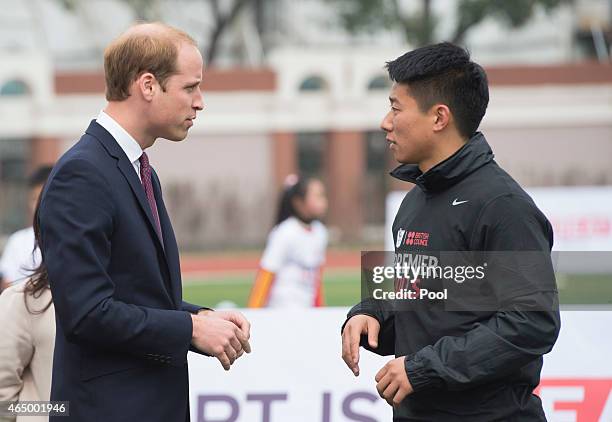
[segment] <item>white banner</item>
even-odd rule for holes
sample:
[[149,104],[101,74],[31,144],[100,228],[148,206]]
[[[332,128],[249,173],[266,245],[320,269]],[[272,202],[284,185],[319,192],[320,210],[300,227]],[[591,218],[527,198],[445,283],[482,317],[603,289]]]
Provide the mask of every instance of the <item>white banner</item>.
[[[339,422],[344,421],[389,422],[393,419],[391,409],[376,393],[374,375],[392,357],[379,357],[361,349],[361,375],[356,379],[341,359],[340,327],[344,321],[347,308],[328,308],[293,311],[267,310],[247,310],[243,311],[252,324],[252,354],[241,357],[227,373],[215,359],[189,353],[192,422]],[[562,331],[554,350],[546,357],[539,392],[550,422],[612,422],[612,338],[606,334],[612,324],[612,311],[567,311],[562,313]]]
[[[597,187],[559,187],[531,188],[527,189],[528,193],[553,226],[554,236],[554,251],[612,251],[612,187],[608,186]],[[406,193],[405,191],[396,191],[388,194],[386,205],[385,247],[389,251],[394,251],[391,229],[396,214]]]

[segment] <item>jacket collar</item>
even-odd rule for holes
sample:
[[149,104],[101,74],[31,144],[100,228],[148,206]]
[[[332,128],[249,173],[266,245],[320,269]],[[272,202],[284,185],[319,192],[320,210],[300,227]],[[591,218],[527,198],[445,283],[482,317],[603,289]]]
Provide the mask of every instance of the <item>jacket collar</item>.
[[116,121],[109,115],[102,111],[99,114],[95,121],[106,130],[116,141],[124,152],[131,163],[137,162],[140,158],[143,152],[143,150],[136,140]]
[[[86,133],[96,138],[108,153],[111,156],[117,159],[117,166],[127,181],[141,208],[145,215],[151,230],[154,234],[162,253],[164,263],[170,274],[172,286],[172,290],[171,294],[177,307],[180,307],[180,268],[174,263],[178,262],[178,255],[176,255],[176,244],[167,213],[162,199],[161,192],[155,177],[152,177],[153,187],[160,216],[160,222],[163,234],[163,239],[159,235],[156,229],[156,224],[153,218],[152,212],[140,179],[128,158],[125,152],[108,131],[93,119],[86,131]],[[163,240],[164,238],[167,243],[172,239],[174,248],[170,252],[174,254],[172,258],[176,260],[171,264],[167,256],[167,251]]]
[[111,133],[107,130],[95,120],[92,120],[88,128],[87,127],[86,133],[93,136],[99,140],[102,145],[112,157],[119,159],[124,158],[129,162],[127,156],[124,151],[114,138]]
[[439,163],[423,174],[417,165],[411,164],[403,164],[393,170],[390,175],[400,180],[413,183],[427,193],[444,190],[461,181],[468,175],[479,168],[493,160],[494,156],[492,151],[484,136],[481,132],[476,132],[463,146],[452,155],[443,161]]
[[[117,159],[117,166],[128,182],[142,209],[146,215],[149,222],[155,233],[161,247],[164,249],[163,241],[157,232],[156,228],[156,224],[141,181],[132,164],[129,160],[125,152],[108,131],[93,119],[85,133],[95,137],[98,140],[111,156]],[[156,199],[158,204],[161,202],[159,195]]]

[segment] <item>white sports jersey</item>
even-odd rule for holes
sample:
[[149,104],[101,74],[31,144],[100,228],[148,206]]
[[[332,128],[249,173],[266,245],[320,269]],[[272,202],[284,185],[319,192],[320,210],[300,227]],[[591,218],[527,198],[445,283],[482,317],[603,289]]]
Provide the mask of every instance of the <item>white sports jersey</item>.
[[8,240],[1,259],[0,260],[0,271],[9,282],[15,284],[25,281],[32,274],[32,270],[38,267],[41,261],[41,254],[38,248],[33,253],[35,242],[35,237],[33,227],[29,227],[18,231],[11,235]]
[[315,305],[320,282],[321,268],[325,261],[325,256],[328,239],[327,229],[320,221],[313,221],[308,228],[296,218],[292,217],[287,219],[274,228],[269,235],[267,245],[261,261],[261,269],[275,274],[269,293],[267,305],[271,307],[311,307]]

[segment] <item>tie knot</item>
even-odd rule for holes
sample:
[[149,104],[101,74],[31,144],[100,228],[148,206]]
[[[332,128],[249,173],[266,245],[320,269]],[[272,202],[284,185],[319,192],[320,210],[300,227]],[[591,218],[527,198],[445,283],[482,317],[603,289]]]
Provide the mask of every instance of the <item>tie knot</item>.
[[147,155],[146,152],[143,151],[143,152],[139,160],[141,165],[142,169],[148,169],[149,165],[149,160]]

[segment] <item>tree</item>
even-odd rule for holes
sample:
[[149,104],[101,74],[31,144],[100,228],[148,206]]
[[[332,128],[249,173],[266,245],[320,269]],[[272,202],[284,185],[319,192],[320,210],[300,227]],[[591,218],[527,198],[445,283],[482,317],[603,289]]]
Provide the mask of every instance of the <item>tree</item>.
[[[202,52],[207,65],[213,64],[218,55],[220,41],[223,35],[231,26],[246,6],[253,3],[253,0],[235,0],[231,1],[225,0],[186,0],[187,4],[191,3],[202,2],[208,7],[213,18],[212,26],[201,23],[204,33],[202,37],[206,44],[206,48]],[[120,0],[130,7],[137,21],[154,21],[162,19],[160,8],[163,0]],[[57,0],[67,9],[77,13],[84,4],[84,0]],[[262,3],[256,2],[254,8]]]
[[[401,7],[400,0],[326,0],[338,6],[340,19],[344,27],[352,33],[363,32],[370,32],[384,28],[401,28],[407,41],[419,46],[435,42],[434,35],[437,20],[432,11],[432,0],[421,0],[421,9],[417,12],[410,13]],[[491,16],[512,27],[519,27],[523,25],[531,18],[538,7],[543,7],[548,13],[562,4],[571,3],[575,0],[457,0],[457,20],[450,41],[457,43],[462,43],[468,31],[480,22],[486,17]]]
[[230,27],[237,17],[242,9],[253,0],[235,0],[228,12],[224,13],[221,12],[219,4],[219,0],[208,0],[209,3],[212,9],[215,23],[208,37],[209,42],[208,49],[205,54],[206,63],[213,63],[217,55],[219,42],[222,35],[228,27]]

